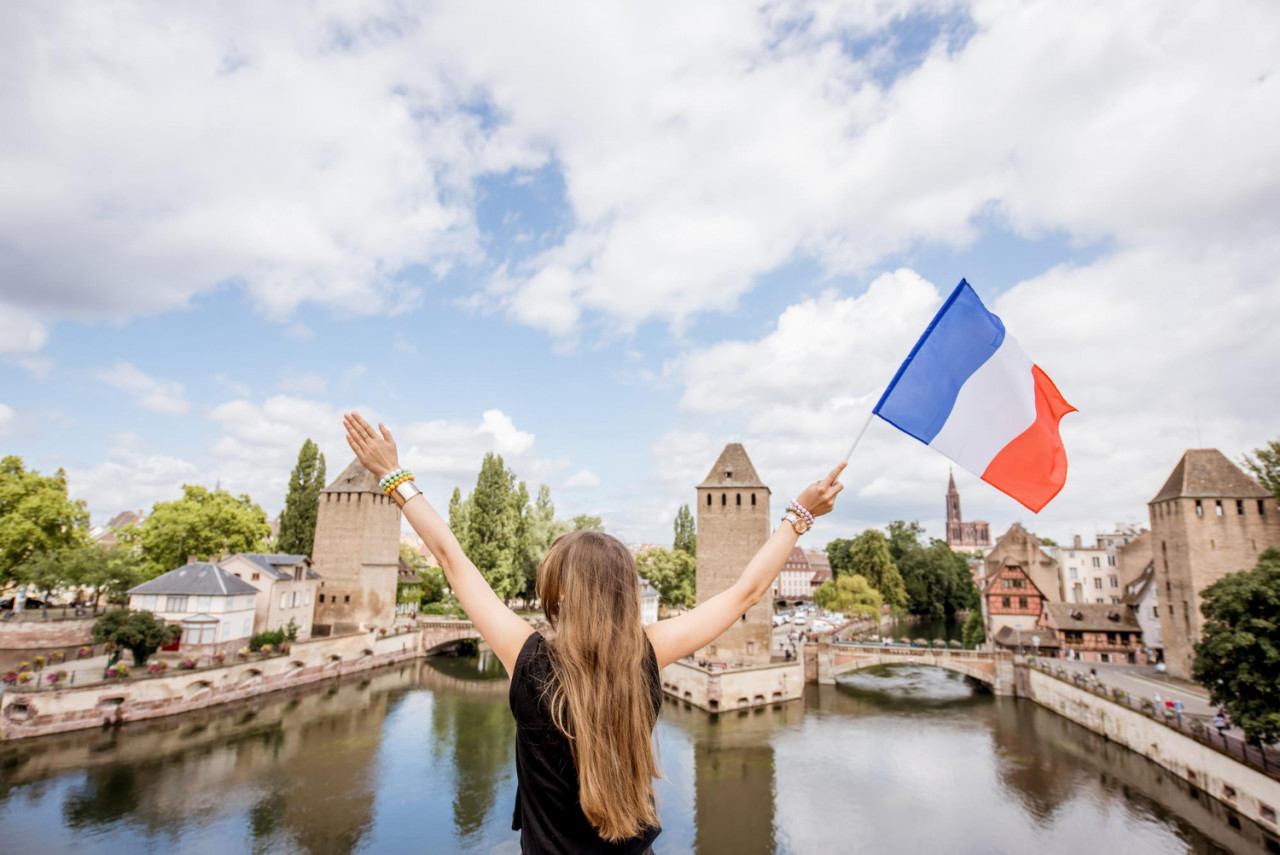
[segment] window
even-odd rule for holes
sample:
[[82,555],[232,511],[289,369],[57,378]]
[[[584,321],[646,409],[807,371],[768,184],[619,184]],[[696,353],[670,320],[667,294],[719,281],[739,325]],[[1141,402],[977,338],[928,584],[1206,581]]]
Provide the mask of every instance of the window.
[[197,596],[197,602],[196,611],[203,613],[208,613],[211,609],[211,604],[212,596]]
[[708,493],[707,496],[707,505],[709,508],[712,504],[712,497],[710,493]]
[[230,622],[226,621],[221,622],[220,640],[224,641],[230,639],[231,626]]
[[304,606],[310,606],[312,602],[312,592],[309,590],[305,592],[304,602]]
[[295,590],[292,595],[292,607],[297,608],[300,604],[301,592]]
[[294,568],[294,581],[301,581],[303,572],[303,566],[298,566]]
[[1024,610],[1028,608],[1028,599],[1025,597],[1019,597],[1019,608]]
[[1151,618],[1156,619],[1159,617],[1158,612],[1158,606],[1151,606]]
[[1256,501],[1259,515],[1265,515],[1265,500],[1260,499]]
[[344,598],[344,603],[349,603],[350,601],[350,595],[345,595]]
[[1101,589],[1103,586],[1101,577],[1094,577],[1094,583],[1095,589]]
[[1223,517],[1223,508],[1221,500],[1215,500],[1215,512],[1218,517]]
[[281,594],[280,605],[280,609],[288,608],[289,600],[289,594],[286,592]]
[[751,507],[755,507],[757,503],[756,500],[756,494],[752,493],[751,496]]
[[1108,576],[1109,582],[1111,588],[1119,588],[1118,576],[1114,574]]
[[1120,598],[1113,596],[1110,599],[1112,604],[1119,604],[1120,602]]
[[1113,646],[1117,644],[1117,633],[1113,632],[1107,632],[1107,641],[1108,645]]
[[1069,577],[1071,581],[1076,581],[1078,577],[1077,570],[1073,567],[1069,572]]
[[188,597],[185,595],[167,595],[165,610],[171,612],[183,612],[187,611],[187,603]]
[[1201,500],[1197,499],[1195,502],[1195,509],[1197,517],[1203,517],[1203,509]]
[[143,608],[149,611],[155,611],[157,596],[154,594],[148,594],[143,597]]
[[1010,598],[1006,596],[1001,598],[1001,604],[1002,608],[1010,608],[1011,603]]
[[723,507],[727,505],[727,494],[722,493],[722,507]]
[[1117,557],[1113,554],[1107,555],[1107,564],[1109,567],[1113,567],[1117,566]]
[[1101,567],[1100,559],[1097,555],[1092,558],[1092,565],[1095,569]]
[[323,604],[325,601],[325,594],[321,592],[318,596],[318,603]]
[[742,498],[739,492],[736,496],[736,506],[741,507],[742,503]]
[[260,573],[254,572],[251,576],[251,580],[254,581],[259,581],[260,577]]
[[242,636],[250,636],[252,632],[252,628],[253,618],[245,618],[242,625]]
[[1236,500],[1236,505],[1237,515],[1244,515],[1244,505],[1243,500]]
[[1076,556],[1074,551],[1072,551],[1068,553],[1069,557],[1070,558],[1074,559]]

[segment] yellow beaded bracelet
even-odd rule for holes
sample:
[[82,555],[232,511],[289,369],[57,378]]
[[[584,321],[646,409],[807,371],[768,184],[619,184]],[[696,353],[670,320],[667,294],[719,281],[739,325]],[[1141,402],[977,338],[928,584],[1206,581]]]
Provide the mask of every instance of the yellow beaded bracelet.
[[384,490],[385,494],[390,495],[394,491],[396,487],[405,482],[414,480],[412,473],[404,472],[391,480]]

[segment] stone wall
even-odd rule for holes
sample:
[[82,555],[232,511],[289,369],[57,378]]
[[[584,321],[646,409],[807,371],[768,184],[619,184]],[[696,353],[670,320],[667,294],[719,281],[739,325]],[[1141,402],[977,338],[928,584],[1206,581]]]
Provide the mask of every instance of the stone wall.
[[22,620],[0,621],[0,652],[11,650],[27,650],[39,652],[89,644],[91,631],[96,617],[72,618],[33,619],[29,617]]
[[117,682],[102,682],[75,688],[26,692],[10,690],[0,697],[0,738],[15,739],[94,727],[109,723],[148,719],[195,710],[413,658],[423,653],[423,631],[379,636],[373,633],[360,633],[296,643],[288,655],[248,661],[238,660],[222,667],[188,671],[170,671],[163,677],[139,677]]
[[1028,696],[1037,703],[1082,726],[1142,755],[1272,832],[1280,832],[1275,813],[1280,809],[1280,782],[1144,715],[1034,669],[1018,668],[1020,685],[1025,672]]
[[[738,580],[750,560],[770,537],[769,507],[770,497],[768,487],[738,487],[698,488],[696,580],[697,599],[700,603],[726,590]],[[737,621],[711,644],[698,652],[697,659],[724,663],[763,664],[770,662],[773,603],[767,594],[745,614],[745,619]]]
[[710,712],[715,712],[763,706],[802,698],[805,680],[805,665],[800,662],[774,664],[745,668],[705,669],[685,661],[677,661],[661,670],[662,687],[666,694]]
[[399,551],[400,511],[390,499],[378,492],[322,491],[319,500],[315,541],[312,554],[313,566],[323,579],[318,590],[314,622],[337,630],[389,626],[394,624]]

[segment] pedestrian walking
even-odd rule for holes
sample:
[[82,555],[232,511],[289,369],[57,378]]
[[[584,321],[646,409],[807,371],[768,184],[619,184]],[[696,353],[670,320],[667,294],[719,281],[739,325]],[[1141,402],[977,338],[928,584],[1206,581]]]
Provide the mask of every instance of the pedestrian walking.
[[1217,730],[1221,738],[1225,741],[1225,735],[1226,723],[1225,718],[1220,711],[1214,716],[1213,725]]

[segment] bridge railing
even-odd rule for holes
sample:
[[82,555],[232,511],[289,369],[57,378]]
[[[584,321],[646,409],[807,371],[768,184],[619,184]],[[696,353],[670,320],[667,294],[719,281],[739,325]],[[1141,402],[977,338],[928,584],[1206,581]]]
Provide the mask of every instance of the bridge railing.
[[1242,762],[1275,779],[1280,780],[1280,747],[1252,745],[1237,737],[1221,733],[1202,719],[1175,711],[1148,698],[1138,697],[1121,689],[1108,687],[1079,672],[1072,672],[1055,665],[1051,659],[1031,659],[1032,666],[1044,674],[1137,712],[1200,742],[1238,762]]
[[1003,658],[1012,655],[1004,652],[940,647],[914,647],[852,642],[837,642],[835,646],[842,650],[852,649],[872,653],[911,657],[930,655],[936,656],[941,655],[963,659],[986,660]]

